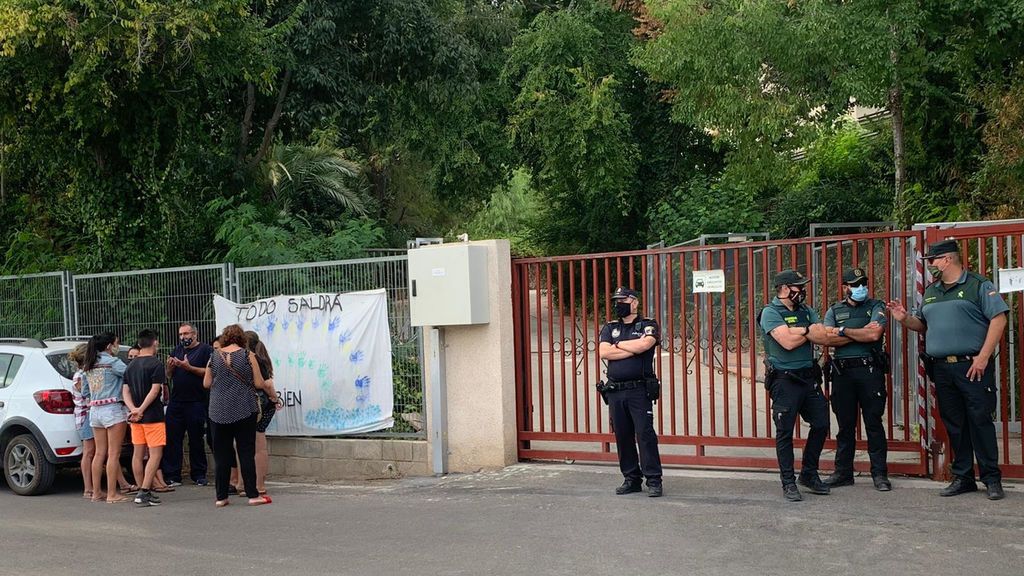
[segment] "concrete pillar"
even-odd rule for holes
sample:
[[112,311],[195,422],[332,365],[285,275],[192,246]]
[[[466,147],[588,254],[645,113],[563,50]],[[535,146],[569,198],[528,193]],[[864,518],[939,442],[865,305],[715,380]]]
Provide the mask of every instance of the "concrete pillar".
[[[471,243],[488,248],[488,291],[490,320],[488,324],[443,327],[444,363],[447,415],[448,467],[449,472],[470,472],[503,467],[517,462],[511,283],[511,260],[509,240],[485,240]],[[429,407],[438,386],[431,380],[428,366],[425,383],[425,407]],[[432,357],[429,338],[424,337],[424,358],[428,360]],[[428,415],[428,431],[436,425]],[[431,456],[438,447],[431,441]],[[423,327],[424,335],[428,334],[431,327]],[[444,247],[430,247],[436,251]]]

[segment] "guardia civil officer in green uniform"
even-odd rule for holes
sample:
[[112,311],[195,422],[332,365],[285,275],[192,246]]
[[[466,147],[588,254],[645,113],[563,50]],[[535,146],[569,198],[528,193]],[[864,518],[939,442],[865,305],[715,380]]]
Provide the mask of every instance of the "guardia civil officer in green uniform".
[[855,454],[857,413],[859,407],[867,436],[870,468],[874,486],[878,491],[889,491],[892,487],[887,475],[887,443],[882,421],[887,395],[885,374],[889,371],[889,360],[884,350],[883,335],[887,320],[886,303],[869,297],[868,277],[862,268],[854,268],[845,272],[843,276],[846,297],[829,308],[823,320],[829,335],[828,345],[836,348],[833,357],[826,369],[831,371],[831,403],[838,425],[835,472],[824,481],[832,487],[846,486],[854,483],[853,463]]
[[993,416],[997,403],[993,355],[1006,327],[1008,307],[991,281],[973,272],[965,271],[955,241],[942,241],[931,245],[925,257],[937,279],[925,289],[921,308],[911,315],[899,301],[891,301],[888,306],[893,318],[912,330],[924,333],[927,371],[935,385],[940,415],[948,433],[953,453],[953,482],[939,493],[943,496],[953,496],[977,490],[972,455],[977,461],[981,479],[986,484],[988,499],[998,500],[1004,497]]
[[625,482],[616,489],[616,494],[627,494],[641,491],[643,479],[647,479],[648,497],[659,497],[663,494],[661,465],[657,436],[653,423],[653,402],[658,396],[658,381],[654,371],[653,358],[659,344],[660,332],[657,321],[639,316],[639,293],[620,286],[613,294],[616,320],[607,323],[601,331],[599,349],[601,359],[607,361],[607,381],[598,386],[608,405],[613,424],[620,467]]
[[[776,296],[759,314],[759,323],[764,335],[767,370],[765,385],[771,397],[772,414],[776,431],[776,448],[784,497],[790,501],[801,501],[803,497],[796,485],[798,481],[813,494],[829,495],[830,487],[819,478],[818,467],[820,456],[830,424],[827,404],[821,389],[821,370],[815,359],[813,345],[826,343],[828,336],[816,312],[804,304],[808,279],[795,270],[784,270],[774,277]],[[799,479],[794,473],[793,432],[798,414],[810,427],[803,452],[803,460]]]

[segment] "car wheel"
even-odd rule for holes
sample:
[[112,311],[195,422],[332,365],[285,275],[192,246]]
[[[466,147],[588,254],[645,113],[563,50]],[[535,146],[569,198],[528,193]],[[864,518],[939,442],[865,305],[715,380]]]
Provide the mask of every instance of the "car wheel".
[[55,480],[56,466],[47,461],[37,440],[30,434],[23,434],[14,438],[8,443],[4,455],[4,474],[8,485],[12,491],[20,495],[36,495],[44,493],[49,490]]

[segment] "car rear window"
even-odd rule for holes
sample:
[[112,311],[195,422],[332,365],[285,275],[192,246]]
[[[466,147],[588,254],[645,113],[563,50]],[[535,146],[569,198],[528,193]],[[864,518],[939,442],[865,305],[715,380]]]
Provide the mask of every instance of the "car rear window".
[[68,358],[68,352],[49,354],[47,358],[49,362],[58,373],[65,378],[71,380],[78,367]]
[[[71,380],[78,369],[76,364],[69,359],[69,352],[60,352],[47,355],[47,358],[52,367],[63,377]],[[117,355],[123,362],[127,363],[127,347],[122,346],[122,348]]]

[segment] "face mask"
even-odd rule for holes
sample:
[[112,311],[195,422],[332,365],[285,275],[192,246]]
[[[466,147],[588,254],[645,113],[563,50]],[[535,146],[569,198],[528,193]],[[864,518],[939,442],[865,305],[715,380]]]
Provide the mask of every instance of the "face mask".
[[850,297],[853,301],[857,302],[861,302],[865,301],[868,297],[868,289],[866,285],[854,287],[850,291]]
[[616,302],[615,305],[615,309],[614,311],[617,318],[625,318],[631,314],[631,307],[630,303],[626,302]]
[[928,270],[930,274],[933,278],[938,278],[940,277],[942,273],[937,266],[927,266]]
[[806,298],[806,291],[801,289],[795,289],[791,288],[789,294],[789,299],[795,304],[799,304],[803,303]]
[[193,338],[181,338],[180,341],[181,345],[185,347],[189,347],[193,344],[194,340]]

